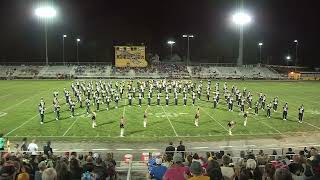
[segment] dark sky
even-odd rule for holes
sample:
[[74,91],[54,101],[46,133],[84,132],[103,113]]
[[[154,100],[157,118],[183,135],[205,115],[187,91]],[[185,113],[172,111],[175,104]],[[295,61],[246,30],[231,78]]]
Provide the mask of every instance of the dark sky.
[[[48,39],[49,61],[62,61],[62,34],[66,33],[68,37],[65,42],[66,60],[71,61],[76,61],[76,38],[81,37],[80,54],[80,61],[113,62],[113,46],[116,45],[145,43],[148,53],[158,53],[161,58],[169,55],[170,51],[167,40],[171,39],[176,41],[173,51],[184,57],[186,53],[186,40],[181,37],[184,33],[194,34],[195,38],[191,40],[191,57],[194,62],[234,62],[238,54],[238,32],[236,26],[231,23],[230,18],[232,13],[239,6],[239,0],[53,0],[48,2],[58,8],[58,16],[48,24]],[[319,65],[318,55],[320,35],[319,16],[317,12],[316,0],[244,0],[244,8],[253,15],[253,23],[245,28],[245,39],[244,62],[249,64],[258,62],[258,41],[263,41],[263,58],[273,64],[280,64],[284,62],[284,58],[289,52],[294,58],[295,50],[294,39],[299,39],[299,58],[300,64],[311,66]],[[34,14],[34,8],[44,3],[44,1],[36,0],[0,0],[0,62],[13,61],[41,61],[45,58],[44,33],[44,25]]]

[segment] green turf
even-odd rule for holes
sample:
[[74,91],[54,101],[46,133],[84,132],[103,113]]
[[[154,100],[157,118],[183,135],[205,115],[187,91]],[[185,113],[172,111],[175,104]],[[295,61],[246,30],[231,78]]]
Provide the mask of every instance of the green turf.
[[[319,94],[320,82],[313,82],[243,81],[228,81],[229,90],[233,84],[237,85],[241,90],[245,87],[249,90],[254,93],[254,102],[256,101],[258,92],[262,92],[267,94],[267,103],[276,96],[279,96],[279,111],[275,113],[272,110],[272,119],[266,118],[266,112],[260,110],[259,115],[249,114],[247,127],[243,127],[243,118],[237,106],[233,112],[228,112],[223,95],[217,109],[213,109],[213,103],[205,100],[205,95],[202,95],[202,100],[196,100],[196,106],[191,106],[191,99],[188,99],[188,105],[184,108],[181,94],[179,98],[179,106],[174,106],[173,97],[171,94],[170,104],[167,108],[164,104],[165,100],[161,100],[163,106],[156,106],[156,99],[154,96],[152,105],[148,108],[147,99],[143,100],[143,105],[141,108],[137,106],[137,100],[133,100],[134,106],[128,107],[126,97],[119,102],[119,109],[114,109],[114,103],[111,103],[111,109],[106,112],[104,103],[101,106],[101,111],[97,113],[97,119],[98,127],[94,129],[91,128],[91,119],[85,113],[85,108],[76,108],[76,116],[70,119],[70,113],[67,106],[61,102],[65,102],[63,91],[64,87],[70,88],[71,81],[41,80],[36,81],[30,80],[16,80],[12,81],[0,81],[0,128],[1,132],[10,138],[34,137],[46,139],[69,140],[90,140],[123,141],[127,142],[134,141],[165,141],[173,139],[185,139],[197,141],[208,140],[237,139],[271,137],[282,137],[296,135],[300,133],[315,132],[320,132],[320,98]],[[61,120],[56,121],[52,106],[52,95],[54,91],[59,91],[60,104],[62,104],[61,113]],[[44,97],[46,104],[45,124],[40,126],[37,106],[40,100],[40,97]],[[123,113],[127,121],[124,138],[119,138],[119,118]],[[298,108],[302,103],[305,107],[305,123],[301,124],[297,123]],[[282,113],[281,109],[284,102],[288,102],[289,106],[289,117],[287,121],[281,120]],[[237,124],[233,131],[234,136],[228,136],[227,127],[227,121],[234,120]],[[200,108],[200,127],[196,128],[194,125],[194,118],[198,105]],[[149,115],[147,128],[143,128],[143,113],[147,107]],[[203,93],[205,93],[207,82],[204,81]],[[223,81],[220,81],[220,89],[223,85]],[[214,80],[211,85],[214,90]]]

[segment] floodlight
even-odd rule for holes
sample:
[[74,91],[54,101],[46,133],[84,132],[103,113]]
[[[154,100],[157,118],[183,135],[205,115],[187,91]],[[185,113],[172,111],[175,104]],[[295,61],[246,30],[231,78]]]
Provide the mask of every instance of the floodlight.
[[260,46],[262,46],[264,44],[261,42],[257,44]]
[[65,34],[64,33],[63,38],[66,38],[68,36]]
[[287,58],[285,59],[290,60],[291,58],[291,56],[289,55],[285,57]]
[[52,7],[40,7],[36,9],[35,10],[35,15],[42,18],[48,18],[55,17],[56,15],[56,10]]
[[175,44],[175,41],[168,40],[170,41],[166,42],[170,45],[171,45]]
[[77,42],[80,42],[80,40],[81,39],[77,38]]
[[294,43],[298,43],[298,40],[294,40]]
[[238,12],[236,13],[232,16],[232,20],[235,24],[240,25],[245,25],[251,22],[252,20],[251,16],[249,14],[242,12]]

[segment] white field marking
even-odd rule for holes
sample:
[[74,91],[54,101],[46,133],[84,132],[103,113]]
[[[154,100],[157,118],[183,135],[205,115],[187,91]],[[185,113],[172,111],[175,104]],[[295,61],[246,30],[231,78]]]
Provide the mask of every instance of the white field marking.
[[9,110],[15,107],[16,106],[17,106],[27,101],[33,97],[34,96],[39,94],[36,94],[23,100],[19,102],[4,109],[1,111],[5,111],[4,112]]
[[0,117],[2,117],[8,114],[4,112],[0,112]]
[[[21,136],[18,135],[14,136],[5,136],[11,138],[16,137],[21,138],[19,137],[36,138],[96,138],[96,136]],[[278,135],[278,133],[257,133],[255,134],[233,134],[233,136],[250,136],[268,135]],[[312,131],[310,132],[284,132],[283,134],[302,134],[309,133],[307,134],[314,133],[319,133],[319,131]],[[99,136],[99,138],[116,138],[123,139],[122,137],[116,136]],[[217,135],[211,135],[211,136],[216,137],[225,137],[230,135],[215,134]],[[189,135],[185,136],[179,136],[179,138],[182,137],[182,138],[195,137],[200,138],[198,137],[200,136],[192,136]],[[150,137],[142,136],[134,136],[134,138],[148,138]],[[166,138],[174,138],[177,136],[166,136]],[[211,137],[207,135],[206,135],[201,135],[200,137]],[[163,136],[154,136],[158,138],[161,137],[165,137]]]
[[208,149],[210,147],[191,147],[193,148],[188,148],[191,149]]
[[[64,133],[63,136],[65,136],[74,125],[78,120],[80,116],[79,117],[78,115],[74,121]],[[84,113],[86,112],[85,110]]]
[[[258,120],[258,122],[260,122],[272,129],[276,131],[280,134],[283,135],[279,130],[275,128],[270,125],[269,125],[262,120]],[[258,119],[254,116],[253,114],[253,118]],[[260,118],[259,117],[259,119],[260,119]]]
[[3,136],[8,137],[8,135],[12,133],[26,124],[32,120],[39,115],[37,113],[36,115],[30,118],[19,126],[18,126]]
[[111,149],[107,149],[101,148],[103,149],[91,149],[94,151],[106,151]]
[[224,129],[228,132],[230,131],[222,125],[219,121],[214,118],[206,111],[202,108],[200,108],[201,110],[205,112],[208,116],[216,122]]
[[178,136],[178,135],[173,125],[172,124],[171,120],[168,118],[167,114],[162,105],[161,106],[161,107],[167,118],[177,138]]
[[[10,134],[23,126],[32,120],[36,117],[38,116],[38,112],[37,114],[23,123],[19,126],[15,128],[5,135],[6,136]],[[47,109],[53,108],[53,106],[51,106]],[[62,99],[61,97],[60,99]]]
[[0,96],[0,98],[3,98],[11,95],[12,94],[8,94]]
[[122,115],[124,118],[126,105],[126,100],[125,98],[124,104],[123,115]]
[[130,148],[125,149],[124,147],[124,149],[120,148],[122,149],[117,149],[115,150],[122,151],[133,151],[135,149],[128,149]]
[[161,151],[161,149],[156,149],[149,148],[145,149],[139,149],[142,151]]
[[235,146],[218,146],[222,149],[223,148],[231,148]]

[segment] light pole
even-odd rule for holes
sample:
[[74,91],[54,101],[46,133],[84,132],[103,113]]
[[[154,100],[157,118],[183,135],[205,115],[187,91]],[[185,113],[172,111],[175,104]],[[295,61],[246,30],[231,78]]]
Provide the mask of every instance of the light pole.
[[80,40],[79,38],[76,39],[77,51],[77,61],[79,66],[79,49],[78,51],[79,47],[78,49]]
[[187,38],[187,65],[189,65],[190,57],[190,47],[189,42],[190,38],[193,38],[195,36],[191,34],[185,34],[181,37],[186,38]]
[[263,43],[261,42],[258,43],[259,49],[259,58],[261,64],[262,62],[262,49]]
[[64,44],[64,40],[67,36],[65,33],[63,36],[63,65],[65,65],[65,57]]
[[244,12],[237,12],[232,16],[232,20],[235,24],[239,26],[239,53],[237,63],[239,65],[243,65],[243,37],[244,39],[243,31],[243,27],[251,22],[252,20],[251,16]]
[[170,57],[172,60],[172,48],[175,43],[175,41],[168,40],[170,41],[166,42],[170,45]]
[[50,18],[52,18],[56,16],[56,10],[54,8],[50,7],[40,7],[35,9],[35,15],[43,19],[44,19],[45,36],[45,43],[46,59],[46,65],[48,65],[48,55],[47,38],[47,20]]
[[289,55],[287,55],[286,58],[287,66],[289,66],[289,61],[291,60],[291,56]]
[[298,40],[294,40],[295,46],[296,46],[295,49],[295,57],[296,55],[295,60],[295,66],[297,66],[298,60],[298,43],[299,45]]

